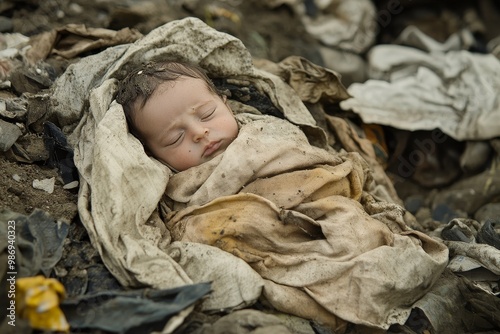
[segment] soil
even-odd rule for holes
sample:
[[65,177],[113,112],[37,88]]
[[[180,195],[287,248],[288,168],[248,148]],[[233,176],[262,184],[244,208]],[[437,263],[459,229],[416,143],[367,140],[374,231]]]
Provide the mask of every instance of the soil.
[[[74,219],[77,213],[76,201],[77,195],[75,191],[63,189],[62,181],[59,176],[58,170],[54,168],[50,168],[35,164],[26,164],[8,161],[4,158],[0,158],[0,169],[2,172],[0,175],[0,192],[2,196],[0,199],[0,206],[22,214],[29,215],[36,207],[49,213],[52,217],[70,222]],[[53,192],[49,193],[43,190],[34,188],[33,181],[38,180],[49,179],[55,177],[55,183]]]

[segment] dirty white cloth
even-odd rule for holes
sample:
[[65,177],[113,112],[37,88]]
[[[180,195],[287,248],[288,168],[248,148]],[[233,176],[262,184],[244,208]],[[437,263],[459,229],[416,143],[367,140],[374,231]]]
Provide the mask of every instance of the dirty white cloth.
[[[349,152],[358,152],[369,163],[373,177],[376,181],[374,185],[378,190],[372,189],[372,193],[376,191],[379,195],[391,202],[402,204],[401,200],[397,194],[392,182],[387,175],[383,167],[377,160],[373,144],[365,137],[361,138],[353,125],[346,119],[328,114],[321,108],[321,103],[330,104],[335,104],[350,97],[336,72],[314,64],[301,57],[290,56],[277,63],[261,59],[254,62],[255,66],[278,76],[288,83],[300,97],[302,101],[311,105],[316,119],[323,119],[322,127],[327,130],[327,140],[330,146],[339,146]],[[309,132],[308,137],[311,144],[318,143],[316,146],[322,147],[318,134],[313,138]]]
[[195,17],[171,22],[154,30],[134,43],[110,47],[98,54],[83,58],[69,67],[53,86],[52,111],[66,133],[71,133],[69,140],[75,150],[75,162],[80,174],[80,188],[78,206],[81,219],[107,267],[124,286],[150,286],[160,288],[168,288],[201,281],[213,281],[213,292],[203,304],[204,309],[215,310],[249,306],[260,296],[263,285],[262,278],[243,261],[214,247],[204,245],[190,247],[177,243],[171,244],[169,233],[156,213],[158,204],[172,173],[167,167],[146,155],[142,146],[128,131],[121,106],[114,101],[117,81],[115,77],[122,75],[138,64],[153,60],[172,59],[194,62],[205,68],[212,77],[232,78],[247,84],[252,83],[261,91],[265,92],[290,121],[314,128],[315,121],[294,91],[277,76],[254,68],[251,56],[240,40],[211,28]]
[[500,136],[500,101],[497,96],[500,88],[500,61],[492,54],[477,54],[466,51],[433,52],[429,53],[411,47],[395,45],[378,45],[371,49],[368,56],[371,80],[361,83],[355,83],[347,88],[352,97],[341,102],[341,109],[351,110],[360,115],[364,122],[391,126],[396,128],[410,131],[439,129],[456,140],[484,140]]
[[403,30],[394,43],[414,47],[427,52],[443,52],[465,50],[469,49],[474,43],[475,39],[472,33],[469,29],[465,28],[449,36],[446,41],[442,42],[443,43],[437,41],[420,30],[418,27],[410,25]]
[[[357,154],[338,156],[309,144],[316,123],[295,91],[278,76],[252,66],[252,57],[238,39],[214,30],[198,19],[186,18],[160,27],[132,44],[116,46],[72,64],[53,86],[53,112],[66,132],[71,132],[69,139],[75,150],[75,161],[81,176],[78,206],[81,219],[107,267],[123,285],[165,288],[206,281],[213,281],[213,293],[202,305],[205,310],[241,308],[251,304],[263,293],[276,307],[330,324],[334,327],[342,326],[344,320],[387,328],[390,323],[405,321],[410,304],[424,292],[445,264],[448,254],[443,246],[416,232],[408,231],[401,217],[402,208],[394,204],[377,201],[366,192],[372,180],[366,164]],[[180,196],[169,193],[183,173],[173,174],[166,166],[147,156],[140,142],[128,133],[122,107],[114,101],[117,78],[139,63],[161,59],[175,59],[198,63],[213,77],[222,77],[246,84],[252,84],[268,96],[289,122],[281,120],[280,131],[290,134],[290,144],[269,150],[270,160],[259,160],[252,150],[269,151],[258,144],[245,148],[246,156],[255,158],[254,167],[241,168],[239,161],[221,161],[230,155],[223,154],[199,168],[201,174],[179,185]],[[240,254],[232,254],[222,247],[198,240],[194,243],[180,235],[176,222],[183,223],[182,215],[198,213],[198,205],[208,205],[212,209],[216,203],[233,207],[239,203],[250,204],[242,208],[250,232],[260,236],[273,226],[259,223],[275,219],[276,227],[286,221],[292,237],[303,241],[312,235],[320,240],[300,251],[288,240],[283,241],[283,257],[270,257],[271,261],[282,264],[267,273]],[[283,209],[264,193],[255,177],[276,175],[279,180],[285,177],[284,164],[305,177],[313,177],[306,190],[315,192],[309,204],[300,193],[290,193],[290,199],[278,198],[287,208]],[[402,289],[402,294],[385,304],[375,298],[378,292],[383,294],[392,289]],[[333,236],[339,242],[341,262],[336,264],[335,252],[325,236]],[[276,278],[288,267],[296,273],[288,284]],[[323,225],[322,220],[340,213],[340,218],[333,230]],[[246,114],[237,116],[241,124],[258,124],[258,120]],[[324,177],[341,186],[330,189],[320,187]],[[260,136],[260,128],[250,127],[249,139]],[[161,221],[164,214],[174,215],[179,210],[176,220]],[[310,130],[308,139],[292,122]],[[212,170],[220,162],[220,169],[228,173],[213,175]],[[175,200],[175,205],[165,199],[165,189]],[[399,274],[403,263],[412,275]],[[259,252],[278,251],[273,244]],[[301,185],[300,179],[294,179],[289,184]],[[246,185],[247,193],[239,193],[242,185]],[[233,201],[226,201],[225,196],[236,196]],[[278,228],[273,234],[286,235]],[[296,260],[287,251],[297,252]],[[343,228],[346,220],[353,228]],[[394,286],[394,276],[401,279]],[[339,282],[337,292],[332,282]],[[394,270],[383,273],[380,268]],[[308,217],[308,210],[317,216]],[[327,215],[322,219],[321,210]],[[365,231],[365,224],[372,226]],[[207,183],[211,179],[220,182]],[[261,246],[253,243],[256,250]]]
[[206,163],[171,176],[166,192],[172,210],[166,220],[173,240],[202,243],[216,246],[243,259],[265,279],[264,293],[268,301],[279,310],[337,328],[342,323],[336,317],[355,323],[387,329],[392,323],[405,323],[414,302],[424,295],[441,273],[447,263],[448,253],[446,246],[421,233],[407,229],[403,219],[404,210],[398,205],[377,201],[365,191],[371,181],[368,165],[357,153],[334,154],[310,145],[307,138],[297,126],[270,116],[252,121],[245,121],[236,140],[221,155]]
[[[80,171],[81,181],[78,204],[80,217],[88,231],[93,244],[99,251],[105,264],[124,286],[150,286],[158,288],[168,288],[201,281],[213,281],[213,292],[203,305],[205,309],[217,310],[248,306],[260,296],[263,284],[261,278],[243,261],[214,247],[203,245],[188,247],[183,243],[172,243],[168,232],[156,213],[159,201],[163,194],[171,173],[167,167],[146,155],[142,146],[128,131],[121,106],[113,101],[117,83],[113,77],[138,63],[167,57],[199,63],[214,76],[232,77],[236,75],[260,78],[260,87],[274,97],[277,105],[290,112],[289,117],[297,121],[313,124],[313,120],[305,107],[300,107],[300,98],[279,98],[291,96],[291,89],[276,77],[263,77],[252,68],[250,55],[240,41],[235,38],[211,29],[198,19],[189,18],[184,20],[172,22],[155,30],[135,43],[109,48],[99,54],[85,58],[70,66],[54,85],[54,112],[66,131],[73,131],[69,139],[75,149],[75,163]],[[275,93],[287,90],[282,94]]]

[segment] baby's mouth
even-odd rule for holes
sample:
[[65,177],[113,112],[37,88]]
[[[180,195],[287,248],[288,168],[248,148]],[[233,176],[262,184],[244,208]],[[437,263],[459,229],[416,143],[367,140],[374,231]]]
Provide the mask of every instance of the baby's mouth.
[[221,145],[221,141],[212,141],[206,146],[203,153],[203,157],[208,157],[210,156],[218,150]]

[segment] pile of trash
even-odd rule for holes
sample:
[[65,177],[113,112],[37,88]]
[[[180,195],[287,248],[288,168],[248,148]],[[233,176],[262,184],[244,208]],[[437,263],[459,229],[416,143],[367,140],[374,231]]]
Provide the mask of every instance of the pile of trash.
[[[75,165],[75,146],[70,137],[89,103],[106,105],[106,101],[88,100],[94,89],[105,89],[108,83],[102,81],[113,71],[94,60],[133,54],[133,48],[158,27],[188,17],[197,17],[214,29],[235,37],[248,49],[257,68],[283,78],[290,56],[298,56],[338,74],[346,93],[338,102],[319,95],[322,111],[333,118],[328,124],[319,116],[318,103],[307,103],[312,121],[325,130],[332,148],[358,151],[373,168],[376,181],[386,189],[379,194],[405,206],[410,227],[443,241],[450,251],[447,270],[425,297],[419,300],[406,323],[392,326],[387,333],[492,333],[500,329],[500,126],[500,106],[496,93],[500,88],[500,31],[495,23],[500,16],[500,9],[494,1],[461,2],[460,6],[429,5],[427,1],[315,1],[283,0],[223,1],[195,0],[103,2],[31,1],[29,5],[15,0],[0,3],[0,163],[2,167],[0,211],[2,233],[0,274],[2,281],[1,333],[32,333],[36,329],[56,332],[169,333],[283,333],[329,333],[329,329],[304,319],[275,311],[259,301],[249,302],[257,287],[251,285],[241,297],[242,305],[221,310],[200,307],[224,283],[243,279],[236,277],[220,281],[191,283],[168,289],[148,286],[142,278],[133,284],[123,284],[122,273],[106,260],[101,247],[93,238],[99,234],[84,227],[82,187],[91,169],[78,170]],[[263,93],[253,86],[243,89],[233,82],[215,81],[243,103],[257,103],[267,113],[284,117],[275,105],[258,100]],[[328,73],[309,67],[296,77],[299,87],[305,73]],[[178,246],[176,258],[185,260],[189,249]],[[343,333],[357,333],[362,327],[353,325],[343,329]],[[290,73],[288,84],[301,94]],[[69,88],[67,99],[54,98]],[[90,62],[96,67],[86,72],[82,68]],[[30,16],[30,24],[21,24]]]

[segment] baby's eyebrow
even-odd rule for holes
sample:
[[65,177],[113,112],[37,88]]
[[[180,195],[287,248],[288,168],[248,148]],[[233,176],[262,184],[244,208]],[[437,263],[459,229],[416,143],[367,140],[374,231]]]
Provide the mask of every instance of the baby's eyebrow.
[[193,111],[198,111],[204,107],[212,103],[215,104],[213,101],[209,100],[208,101],[202,102],[201,103],[194,106],[192,108]]

